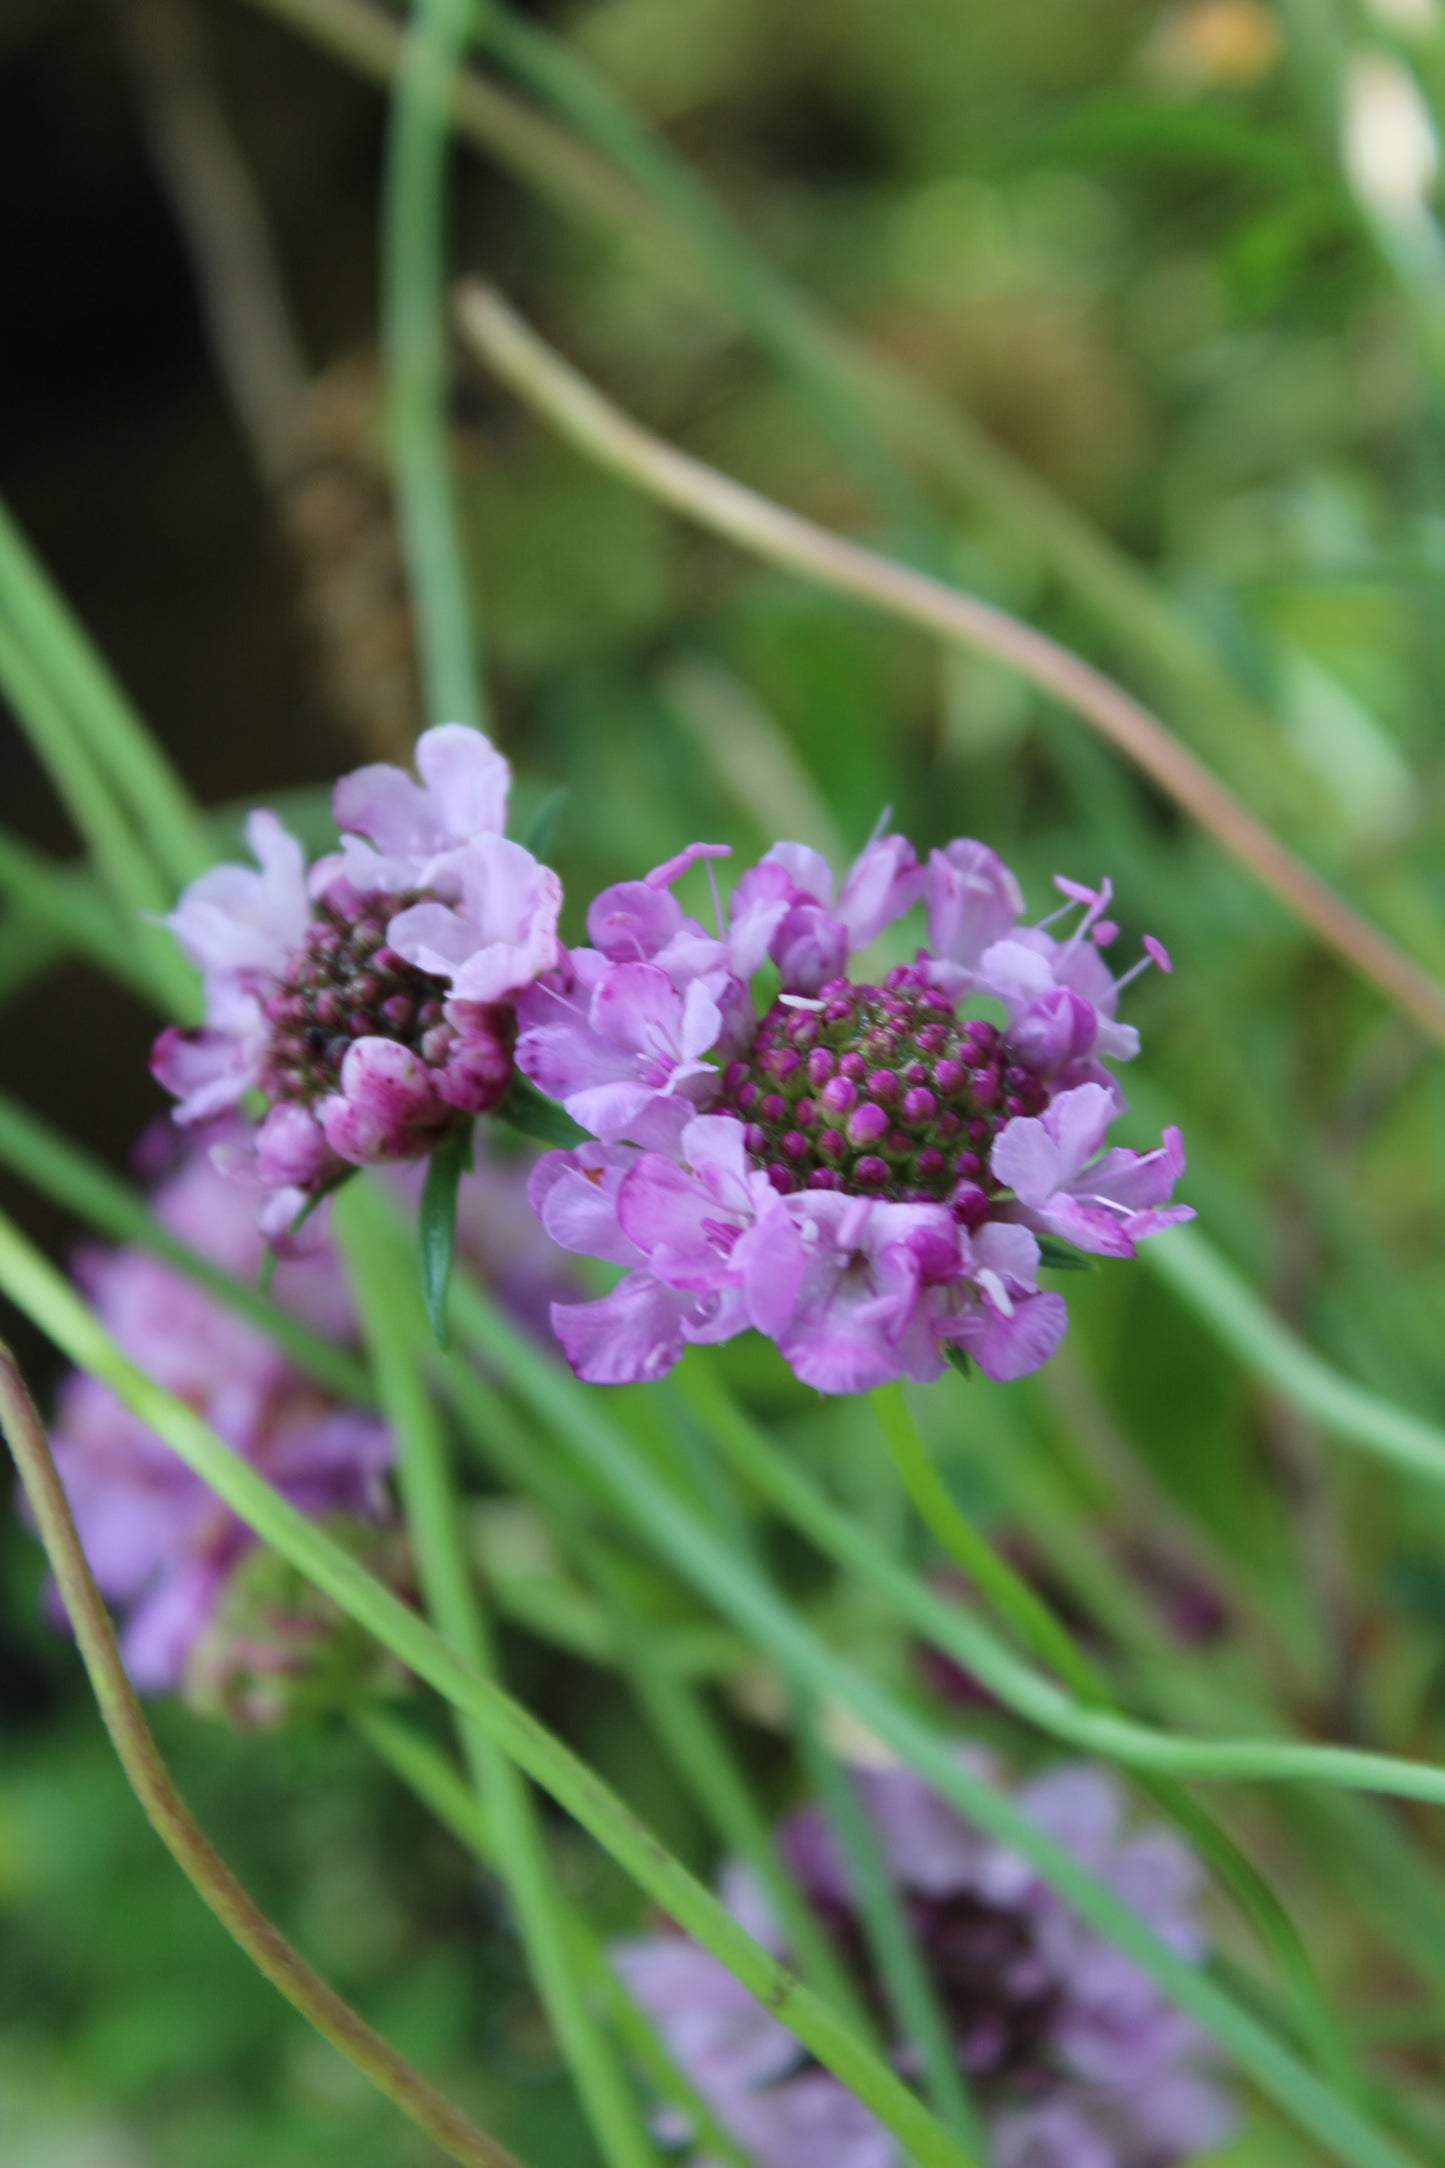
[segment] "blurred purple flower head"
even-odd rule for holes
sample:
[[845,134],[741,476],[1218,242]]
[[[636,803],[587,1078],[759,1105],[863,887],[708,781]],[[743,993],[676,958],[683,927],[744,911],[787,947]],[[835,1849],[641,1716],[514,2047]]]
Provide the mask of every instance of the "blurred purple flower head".
[[[911,1772],[895,1767],[857,1773],[854,1780],[881,1845],[986,2131],[994,2168],[1166,2168],[1224,2140],[1234,2119],[1205,2036],[1166,2003],[1144,1973],[1084,1925],[1022,1859],[972,1827]],[[762,2168],[905,2168],[897,2142],[838,2081],[809,2061],[792,2036],[711,1957],[674,1932],[623,1945],[614,1953],[620,1972],[721,2124]],[[1105,1882],[1179,1955],[1197,1964],[1205,1951],[1196,1909],[1199,1870],[1172,1832],[1127,1828],[1120,1791],[1107,1773],[1082,1765],[1057,1768],[1019,1791],[1022,1811]],[[822,1813],[807,1807],[782,1825],[780,1847],[802,1890],[873,2009],[887,2011],[846,1868]],[[724,1876],[724,1899],[755,1935],[787,1956],[765,1897],[746,1870],[733,1867]],[[910,2075],[909,2052],[898,2047],[899,2066]]]
[[457,1121],[495,1106],[512,1077],[513,996],[558,962],[559,879],[503,834],[509,779],[507,764],[480,732],[447,724],[424,733],[415,754],[421,781],[379,763],[340,780],[332,800],[342,847],[307,870],[301,848],[271,813],[253,813],[246,830],[258,869],[224,864],[193,882],[167,921],[205,981],[205,1024],[197,1030],[167,1029],[155,1043],[154,1075],[177,1099],[176,1120],[207,1123],[257,1089],[267,1104],[254,1134],[227,1149],[224,1170],[269,1192],[262,1224],[273,1238],[284,1232],[308,1198],[350,1166],[425,1157]]
[[[1192,1213],[1169,1202],[1185,1161],[1177,1129],[1151,1154],[1103,1147],[1124,1098],[1104,1062],[1133,1056],[1138,1034],[1116,1016],[1121,986],[1101,957],[1118,932],[1105,915],[1112,892],[1058,879],[1065,903],[1041,923],[1021,926],[1022,894],[1011,871],[984,844],[961,838],[920,866],[904,837],[872,840],[839,885],[816,851],[781,843],[739,879],[713,933],[681,910],[670,886],[693,861],[726,855],[722,846],[695,844],[644,878],[603,891],[587,916],[590,940],[518,996],[517,1066],[597,1138],[599,1148],[549,1155],[534,1176],[533,1199],[556,1242],[629,1268],[601,1302],[558,1306],[553,1320],[573,1368],[592,1382],[622,1382],[662,1375],[690,1340],[719,1340],[750,1327],[772,1336],[801,1379],[825,1392],[859,1391],[903,1376],[928,1380],[960,1349],[996,1380],[1021,1376],[1049,1358],[1067,1326],[1063,1297],[1039,1289],[1040,1235],[1108,1255],[1132,1255],[1137,1240]],[[921,900],[931,945],[874,984],[844,976],[850,957]],[[759,1018],[748,981],[770,963],[782,988]],[[959,1011],[975,995],[1002,1005],[1003,1024]],[[1169,966],[1151,937],[1148,957]]]
[[[55,1456],[95,1579],[123,1616],[121,1651],[137,1687],[153,1692],[181,1689],[197,1704],[252,1721],[316,1703],[321,1684],[376,1670],[375,1651],[359,1650],[335,1612],[256,1547],[246,1528],[107,1387],[74,1373],[61,1387],[55,1419]],[[274,1341],[185,1274],[139,1248],[95,1246],[81,1252],[76,1274],[106,1328],[136,1365],[198,1412],[299,1509],[328,1521],[335,1534],[400,1586],[408,1574],[387,1480],[393,1455],[390,1434],[371,1413],[342,1404],[304,1376]],[[519,1325],[550,1345],[549,1307],[575,1290],[566,1260],[548,1240],[527,1203],[524,1161],[480,1156],[458,1192],[457,1250],[497,1292]],[[157,1223],[242,1282],[254,1283],[265,1247],[248,1193],[217,1170],[215,1152],[233,1145],[242,1125],[233,1116],[183,1140],[167,1122],[148,1133],[137,1156]],[[355,1311],[336,1256],[320,1238],[276,1265],[274,1301],[335,1342],[356,1338]],[[415,1183],[415,1170],[397,1168],[393,1180]]]
[[[306,1379],[269,1338],[180,1271],[136,1248],[83,1252],[77,1274],[103,1325],[136,1365],[202,1415],[226,1442],[307,1514],[382,1525],[391,1515],[386,1475],[393,1457],[390,1435],[374,1415],[339,1403]],[[77,1372],[61,1388],[54,1423],[56,1460],[95,1579],[123,1615],[121,1651],[136,1686],[151,1692],[178,1689],[236,1570],[255,1540],[240,1521],[104,1384]],[[161,1225],[237,1276],[255,1276],[263,1246],[245,1198],[199,1152],[187,1158],[153,1193],[153,1210]],[[275,1299],[330,1333],[346,1330],[350,1312],[339,1268],[320,1251],[277,1267]]]

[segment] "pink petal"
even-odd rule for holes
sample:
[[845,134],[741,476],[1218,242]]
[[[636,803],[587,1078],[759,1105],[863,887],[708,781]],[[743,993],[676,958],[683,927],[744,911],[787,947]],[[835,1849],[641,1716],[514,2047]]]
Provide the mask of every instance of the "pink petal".
[[511,774],[509,764],[482,732],[456,723],[436,726],[423,733],[416,743],[416,766],[430,793],[435,819],[443,834],[462,843],[482,833],[501,833],[505,830]]
[[552,1305],[552,1325],[574,1372],[587,1382],[605,1384],[648,1382],[664,1375],[680,1356],[683,1346],[681,1323],[694,1298],[660,1286],[650,1273],[639,1271],[629,1273],[610,1294],[593,1303]]

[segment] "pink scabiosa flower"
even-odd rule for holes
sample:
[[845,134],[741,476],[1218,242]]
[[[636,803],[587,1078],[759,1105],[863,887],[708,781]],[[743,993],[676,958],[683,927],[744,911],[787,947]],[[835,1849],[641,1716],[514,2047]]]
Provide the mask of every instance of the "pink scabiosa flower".
[[[374,1659],[335,1613],[328,1625],[314,1609],[249,1602],[259,1551],[248,1529],[108,1388],[89,1376],[72,1374],[61,1387],[55,1418],[55,1456],[88,1558],[101,1589],[123,1614],[121,1652],[136,1686],[147,1692],[179,1690],[216,1702],[246,1673],[251,1717],[261,1708],[254,1691],[263,1677],[267,1713],[277,1715],[307,1678],[322,1646],[332,1660],[343,1641],[360,1669]],[[77,1274],[103,1324],[134,1363],[201,1414],[235,1451],[266,1475],[288,1499],[379,1561],[398,1541],[387,1481],[392,1455],[391,1435],[373,1415],[340,1402],[307,1379],[266,1335],[177,1269],[136,1248],[84,1251]],[[193,1151],[152,1193],[157,1222],[237,1277],[254,1278],[263,1248],[245,1192],[224,1179],[205,1152]],[[279,1302],[332,1336],[348,1330],[350,1307],[339,1269],[328,1253],[280,1263],[275,1286]]]
[[[589,942],[518,997],[517,1065],[600,1144],[548,1157],[534,1175],[533,1199],[556,1242],[626,1267],[622,1283],[599,1303],[560,1305],[553,1318],[573,1368],[597,1383],[659,1376],[694,1339],[720,1339],[752,1326],[772,1336],[800,1378],[823,1392],[853,1392],[903,1377],[926,1380],[966,1356],[996,1380],[1020,1377],[1049,1358],[1067,1326],[1063,1298],[1037,1286],[1043,1241],[1129,1256],[1137,1239],[1191,1213],[1168,1202],[1184,1161],[1176,1129],[1153,1154],[1103,1148],[1106,1129],[1125,1103],[1105,1060],[1132,1056],[1138,1035],[1116,1015],[1121,987],[1100,955],[1118,931],[1103,915],[1112,893],[1061,879],[1062,912],[1021,927],[1022,893],[1012,873],[984,844],[960,838],[921,867],[903,837],[872,840],[839,886],[816,852],[780,844],[739,880],[713,934],[681,910],[671,886],[693,861],[724,856],[723,846],[695,844],[644,878],[603,892],[588,915]],[[843,976],[849,958],[922,899],[931,944],[872,983]],[[749,983],[766,966],[778,991],[759,1016]],[[963,1012],[975,995],[1003,1005],[1004,1023]]]
[[498,1105],[511,1080],[516,993],[558,963],[559,879],[503,833],[509,778],[508,766],[483,735],[459,724],[426,731],[416,746],[419,781],[388,765],[367,766],[339,781],[332,800],[342,847],[307,870],[301,847],[270,812],[253,813],[246,830],[257,868],[221,865],[193,882],[167,922],[205,980],[205,1024],[198,1030],[169,1029],[155,1043],[152,1071],[177,1100],[176,1120],[203,1124],[257,1091],[265,1110],[245,1147],[227,1147],[226,1172],[271,1191],[262,1223],[273,1236],[287,1227],[303,1204],[354,1166],[424,1157],[461,1122]]
[[[1081,1923],[1025,1861],[968,1824],[911,1772],[894,1766],[854,1776],[985,2127],[994,2168],[1170,2168],[1227,2138],[1235,2115],[1206,2037],[1168,2004],[1140,1970]],[[613,1953],[617,1967],[723,2128],[761,2168],[905,2168],[896,2140],[838,2080],[811,2062],[785,2028],[707,1954],[673,1931],[622,1945]],[[1100,1877],[1179,1955],[1196,1964],[1204,1956],[1196,1862],[1171,1832],[1127,1826],[1121,1793],[1109,1775],[1089,1766],[1064,1766],[1029,1783],[1016,1795],[1023,1812]],[[888,2009],[849,1875],[824,1816],[807,1807],[783,1823],[779,1846],[803,1893],[873,2011]],[[788,1955],[764,1894],[746,1870],[733,1866],[723,1876],[724,1899],[757,1937]],[[686,2127],[669,2117],[665,2135],[687,2139]],[[979,1774],[998,1775],[976,1756]]]

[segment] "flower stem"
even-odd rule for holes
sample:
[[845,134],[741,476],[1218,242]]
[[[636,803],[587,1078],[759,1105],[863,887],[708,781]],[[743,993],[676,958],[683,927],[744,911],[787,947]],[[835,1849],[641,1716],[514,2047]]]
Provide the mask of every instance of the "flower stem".
[[[377,1220],[369,1194],[357,1183],[336,1205],[335,1226],[375,1368],[381,1404],[397,1436],[399,1480],[425,1601],[445,1639],[478,1675],[495,1678],[496,1664],[490,1629],[467,1554],[464,1512],[449,1467],[445,1437],[412,1353],[428,1336],[409,1273],[402,1271],[391,1227]],[[534,1976],[602,2151],[611,2168],[656,2168],[657,2156],[638,2115],[637,2105],[582,1992],[567,1941],[566,1909],[547,1853],[527,1780],[484,1726],[465,1718],[458,1724],[462,1747],[489,1830],[495,1861],[512,1899]]]
[[150,1824],[205,1903],[255,1966],[323,2037],[452,2158],[473,2168],[520,2168],[513,2155],[472,2123],[423,2078],[305,1963],[256,1904],[192,1817],[169,1775],[122,1664],[110,1619],[88,1566],[44,1429],[12,1355],[0,1344],[0,1419],[103,1718],[123,1769]]
[[900,1382],[876,1389],[869,1397],[907,1494],[930,1532],[990,1604],[1010,1623],[1022,1642],[1051,1667],[1082,1702],[1101,1705],[1109,1699],[1098,1672],[1031,1587],[983,1539],[960,1510],[927,1453]]
[[458,721],[482,728],[484,719],[475,634],[449,454],[445,290],[445,186],[450,107],[473,13],[471,0],[418,0],[404,36],[394,96],[383,208],[383,329],[390,380],[390,423],[400,533],[420,653],[423,701],[430,722]]
[[990,603],[854,544],[783,508],[642,429],[542,342],[493,289],[473,279],[461,287],[456,310],[464,339],[477,358],[589,458],[668,506],[762,558],[908,621],[955,645],[988,654],[1070,708],[1140,769],[1356,972],[1399,1005],[1431,1037],[1445,1044],[1445,987],[1301,861],[1132,695],[1060,644]]

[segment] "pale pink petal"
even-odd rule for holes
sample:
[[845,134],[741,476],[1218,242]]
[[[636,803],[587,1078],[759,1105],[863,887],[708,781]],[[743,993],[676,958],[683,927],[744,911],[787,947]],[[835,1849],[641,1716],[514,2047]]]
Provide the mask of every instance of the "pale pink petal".
[[416,766],[428,789],[438,828],[443,835],[461,844],[483,833],[503,833],[506,823],[511,774],[508,762],[481,732],[460,724],[442,724],[425,731],[416,742]]
[[922,892],[924,877],[910,842],[899,835],[881,837],[866,845],[844,879],[836,907],[836,916],[846,929],[850,951],[867,946],[890,923],[911,908]]
[[649,1272],[631,1271],[611,1293],[596,1302],[552,1305],[552,1324],[571,1367],[586,1382],[602,1384],[649,1382],[663,1376],[678,1359],[683,1349],[682,1321],[696,1298],[662,1286]]

